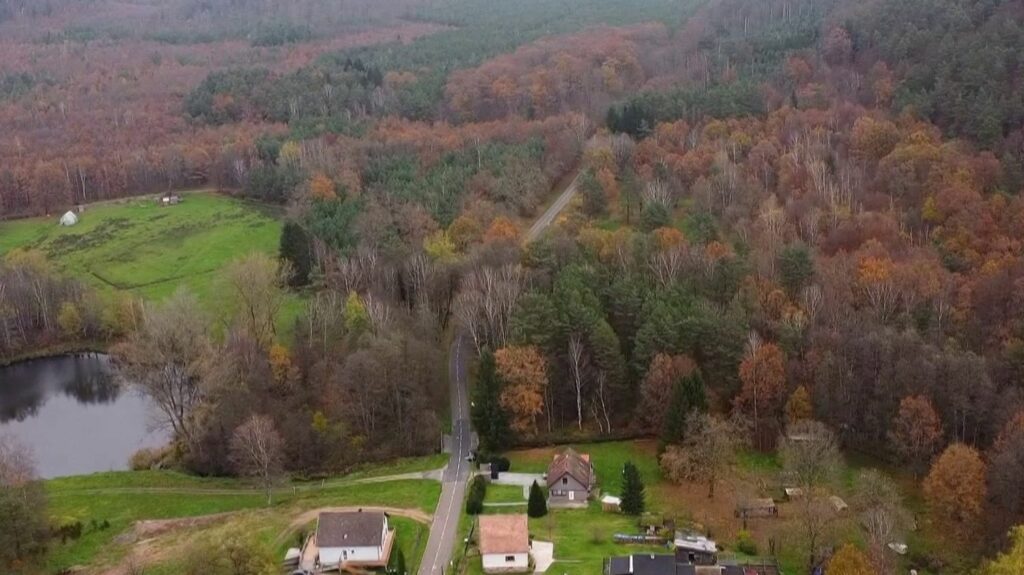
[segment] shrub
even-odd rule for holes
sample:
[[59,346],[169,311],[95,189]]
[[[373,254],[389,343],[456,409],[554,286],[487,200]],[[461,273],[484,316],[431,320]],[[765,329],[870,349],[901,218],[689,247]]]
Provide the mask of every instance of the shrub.
[[736,548],[739,552],[749,555],[757,555],[758,551],[756,542],[754,541],[750,532],[746,530],[740,530],[737,535]]
[[130,458],[129,463],[130,468],[134,471],[139,471],[152,469],[160,467],[167,453],[165,449],[161,448],[142,448],[133,453]]
[[466,513],[470,515],[479,515],[483,510],[483,504],[486,494],[487,480],[482,476],[475,476],[469,486],[466,504]]

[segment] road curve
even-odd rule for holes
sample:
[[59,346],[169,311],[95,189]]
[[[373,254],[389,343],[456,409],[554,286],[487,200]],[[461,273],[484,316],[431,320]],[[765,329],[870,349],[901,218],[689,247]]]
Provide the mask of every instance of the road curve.
[[469,417],[469,403],[467,387],[467,365],[471,351],[464,337],[460,334],[454,338],[449,354],[449,374],[451,390],[452,433],[451,442],[451,458],[442,475],[442,491],[433,519],[425,551],[419,569],[419,575],[441,575],[449,572],[453,550],[458,532],[458,526],[471,465],[467,460],[472,451],[472,439]]
[[545,212],[530,228],[524,236],[524,243],[529,243],[535,241],[555,220],[560,213],[570,202],[577,192],[580,175],[578,174]]

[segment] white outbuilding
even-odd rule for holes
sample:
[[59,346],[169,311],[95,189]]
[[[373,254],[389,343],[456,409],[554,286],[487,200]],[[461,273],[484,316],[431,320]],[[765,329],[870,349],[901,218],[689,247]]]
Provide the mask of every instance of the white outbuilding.
[[530,544],[527,517],[524,513],[515,515],[479,515],[479,546],[482,558],[483,571],[488,574],[499,573],[521,573],[529,571]]
[[67,211],[60,219],[60,226],[72,226],[78,223],[79,219],[77,215],[71,211]]

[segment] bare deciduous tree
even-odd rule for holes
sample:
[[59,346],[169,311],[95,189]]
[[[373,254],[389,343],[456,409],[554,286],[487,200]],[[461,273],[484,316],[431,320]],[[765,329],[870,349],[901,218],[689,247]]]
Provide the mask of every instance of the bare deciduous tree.
[[273,486],[283,471],[284,444],[271,418],[267,416],[254,414],[234,431],[231,441],[231,460],[238,472],[258,479],[267,496],[267,505],[272,503]]
[[893,572],[892,555],[888,552],[887,544],[902,540],[905,531],[911,527],[913,519],[903,504],[903,499],[898,487],[892,480],[876,470],[866,470],[859,474],[855,483],[855,498],[853,503],[859,514],[861,523],[868,535],[868,548],[869,556],[877,572],[882,573]]
[[162,305],[146,309],[142,326],[128,337],[126,342],[114,349],[114,356],[123,378],[136,386],[151,398],[159,411],[159,425],[171,428],[177,439],[191,445],[195,439],[195,412],[203,397],[201,382],[204,363],[210,348],[207,320],[196,299],[190,293],[180,290]]
[[479,353],[484,347],[501,348],[507,344],[510,334],[510,320],[525,286],[525,277],[521,266],[508,264],[498,267],[484,267],[475,269],[465,277],[463,289],[456,300],[456,314],[461,323],[469,332]]
[[577,333],[569,337],[568,348],[568,355],[570,370],[572,374],[572,381],[576,399],[578,426],[582,430],[582,420],[583,390],[585,383],[585,378],[584,373],[586,369],[587,359],[585,355],[582,340]]
[[4,434],[0,434],[0,525],[0,569],[18,562],[22,562],[43,551],[49,528],[46,510],[46,496],[41,483],[37,479],[33,457],[28,448]]
[[694,411],[688,416],[687,429],[683,445],[669,446],[661,457],[660,463],[667,476],[677,482],[687,481],[707,483],[708,488],[708,498],[714,498],[715,486],[719,478],[731,466],[738,448],[743,445],[746,434],[738,422],[727,420],[704,413]]
[[827,541],[836,512],[828,496],[827,487],[834,479],[839,470],[841,459],[835,438],[831,431],[820,422],[803,420],[788,427],[786,436],[781,439],[780,452],[782,456],[787,483],[800,489],[802,493],[797,505],[796,519],[801,528],[808,554],[808,569],[812,570],[821,560],[827,546]]
[[276,331],[275,320],[285,298],[285,287],[291,274],[290,266],[286,263],[261,253],[254,253],[232,263],[226,270],[224,279],[229,299],[224,307],[227,323],[232,323],[245,332],[254,340],[267,348],[272,343]]

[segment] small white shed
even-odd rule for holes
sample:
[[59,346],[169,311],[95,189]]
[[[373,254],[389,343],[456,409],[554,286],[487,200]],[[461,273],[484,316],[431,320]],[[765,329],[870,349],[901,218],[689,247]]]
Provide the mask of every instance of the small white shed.
[[72,226],[78,223],[79,220],[77,215],[71,211],[68,211],[61,217],[59,222],[61,226]]

